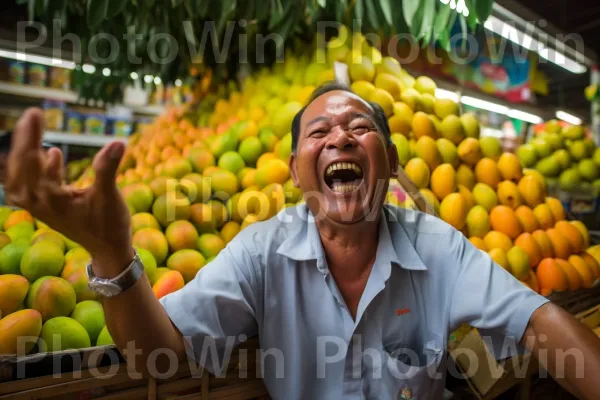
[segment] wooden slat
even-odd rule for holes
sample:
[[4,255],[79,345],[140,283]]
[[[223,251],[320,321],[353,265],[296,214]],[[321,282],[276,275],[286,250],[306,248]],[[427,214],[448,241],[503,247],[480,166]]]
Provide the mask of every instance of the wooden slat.
[[414,183],[406,174],[403,169],[399,165],[397,180],[404,190],[407,196],[411,198],[420,211],[432,215],[436,215],[433,206],[428,203],[421,194],[418,187]]
[[148,389],[145,387],[136,388],[113,393],[100,397],[95,398],[95,400],[125,400],[146,399],[147,397]]

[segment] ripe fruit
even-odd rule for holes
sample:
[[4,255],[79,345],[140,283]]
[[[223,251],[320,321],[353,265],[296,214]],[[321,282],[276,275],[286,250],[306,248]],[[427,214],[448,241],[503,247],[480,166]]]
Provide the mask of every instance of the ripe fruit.
[[502,154],[502,146],[498,138],[489,136],[479,139],[479,141],[483,156],[491,159],[497,161]]
[[475,168],[475,174],[478,182],[488,184],[492,189],[496,190],[498,184],[502,181],[502,177],[500,171],[497,166],[495,161],[489,158],[482,158],[477,164]]
[[568,261],[577,271],[581,279],[583,289],[584,288],[591,288],[595,280],[595,277],[590,269],[590,268],[586,262],[581,256],[577,255],[571,255],[568,259]]
[[190,202],[187,196],[184,195],[180,192],[167,192],[156,199],[152,207],[152,212],[156,219],[163,227],[167,227],[172,222],[178,220],[185,220],[189,219],[190,213]]
[[467,209],[463,197],[458,193],[451,193],[443,199],[440,205],[440,217],[456,229],[461,230],[464,226],[466,222]]
[[483,251],[487,252],[487,247],[485,244],[485,243],[482,238],[478,237],[472,237],[468,239],[475,247]]
[[486,184],[482,183],[478,183],[473,187],[472,193],[475,199],[476,203],[484,207],[486,210],[491,211],[498,203],[496,192],[492,188]]
[[380,105],[383,110],[385,115],[388,116],[392,115],[393,111],[394,101],[394,97],[384,89],[376,88],[372,94],[370,100]]
[[582,235],[584,239],[584,248],[588,248],[590,244],[590,236],[588,231],[587,228],[583,222],[576,220],[572,220],[574,221],[568,221],[579,230]]
[[465,136],[461,122],[458,116],[454,115],[448,115],[441,122],[439,132],[441,136],[449,140],[457,146],[465,137]]
[[24,210],[15,210],[9,214],[4,222],[4,231],[8,231],[11,228],[22,222],[28,222],[33,225],[34,219],[32,215],[28,211]]
[[523,175],[522,170],[519,159],[515,154],[506,152],[499,157],[497,165],[501,173],[504,180],[507,180],[517,182],[521,179]]
[[533,212],[539,225],[543,229],[548,229],[554,226],[554,222],[550,208],[544,203],[536,206],[533,210]]
[[489,251],[488,250],[488,254],[492,260],[510,273],[512,273],[512,269],[511,267],[505,251],[503,249],[499,248],[494,248]]
[[222,238],[215,234],[202,234],[198,240],[197,246],[201,253],[207,258],[215,257],[225,246],[225,244]]
[[208,178],[196,173],[192,173],[181,178],[179,182],[179,188],[183,194],[187,196],[190,203],[192,204],[206,202],[211,198],[211,191],[210,178]]
[[460,164],[456,172],[457,185],[462,185],[472,191],[476,183],[476,179],[474,174],[472,170],[465,164]]
[[439,215],[439,212],[440,202],[433,192],[431,190],[427,189],[420,189],[419,191],[422,196],[427,202],[429,206],[431,206],[434,212]]
[[145,213],[139,213],[135,214],[131,217],[131,221],[132,233],[134,233],[139,230],[143,228],[149,228],[160,229],[160,225],[156,219],[152,214],[143,212]]
[[542,255],[537,243],[533,237],[530,233],[525,232],[518,236],[515,241],[514,244],[526,252],[529,258],[530,266],[531,268],[535,268],[539,263],[542,259]]
[[180,272],[186,284],[193,279],[201,268],[206,264],[206,260],[200,252],[192,249],[184,249],[174,252],[167,260],[167,267],[171,270]]
[[412,130],[415,138],[418,139],[425,136],[433,138],[437,138],[437,135],[434,124],[427,114],[421,111],[417,111],[419,112],[414,113],[411,124]]
[[11,243],[3,247],[0,251],[0,274],[12,274],[21,275],[20,265],[24,252],[29,248],[27,244],[23,243]]
[[519,180],[518,187],[521,194],[525,202],[529,207],[533,208],[542,203],[544,198],[544,190],[542,186],[536,178],[530,175],[526,175]]
[[78,322],[71,318],[61,316],[49,320],[45,322],[41,329],[39,346],[41,352],[53,352],[71,349],[77,349],[91,347],[91,340],[85,328]]
[[76,295],[74,289],[66,280],[56,277],[45,276],[33,282],[26,299],[26,307],[37,310],[41,314],[43,322],[52,318],[60,316],[66,316],[70,315],[76,303]]
[[552,246],[552,243],[546,232],[544,230],[538,229],[532,233],[532,236],[539,248],[541,253],[542,259],[547,258],[554,258],[554,250]]
[[20,265],[21,274],[31,282],[32,282],[44,276],[58,276],[63,268],[64,262],[64,256],[63,252],[58,246],[51,242],[46,242],[42,241],[33,245],[26,250],[23,254]]
[[[454,167],[458,167],[459,160],[456,146],[449,140],[444,138],[439,138],[436,142],[437,149],[441,156],[442,162],[450,164]],[[406,145],[408,146],[408,141],[406,141]]]
[[42,317],[38,311],[29,309],[25,309],[13,313],[0,319],[0,354],[8,355],[15,354],[13,355],[23,356],[28,354],[36,343],[35,339],[24,341],[22,338],[28,337],[37,338],[40,334],[42,327]]
[[479,140],[472,138],[465,138],[458,146],[458,154],[461,160],[465,163],[470,166],[474,166],[481,160],[482,156]]
[[154,257],[158,265],[161,265],[166,258],[168,253],[168,241],[161,231],[151,228],[144,228],[134,233],[132,239],[132,244],[136,247],[142,248],[148,250]]
[[490,225],[488,213],[486,209],[480,205],[476,205],[468,212],[466,220],[467,227],[469,236],[475,237],[482,238],[490,231]]
[[536,274],[540,287],[540,294],[546,296],[550,295],[554,291],[565,291],[569,285],[567,277],[564,271],[556,262],[554,258],[544,258],[537,267]]
[[169,270],[171,271],[166,272],[160,276],[152,288],[156,298],[159,299],[170,293],[172,293],[184,287],[185,283],[184,279],[182,275],[179,271]]
[[[214,197],[222,201],[225,201],[239,190],[239,184],[236,175],[229,171],[224,170],[220,170],[215,172],[211,177],[211,189]],[[272,160],[271,162],[282,162],[284,161],[278,160]]]
[[225,223],[220,232],[220,234],[226,245],[228,243],[239,233],[240,229],[240,225],[238,222],[234,221],[230,221],[226,223]]
[[442,164],[436,168],[433,172],[431,176],[431,189],[436,196],[441,200],[451,193],[456,192],[456,174],[454,168],[449,164]]
[[214,166],[216,163],[215,159],[212,153],[207,149],[203,148],[193,147],[188,154],[187,158],[191,165],[194,172],[201,174],[204,170],[206,168],[210,166]]
[[559,267],[563,269],[567,277],[568,285],[568,290],[573,291],[580,289],[582,286],[582,281],[581,277],[575,268],[567,261],[559,258],[555,258],[555,261]]
[[446,117],[450,115],[459,115],[459,108],[457,104],[453,100],[449,99],[437,99],[434,106],[434,111],[437,117],[443,120]]
[[256,184],[261,188],[273,183],[277,183],[283,185],[290,177],[288,164],[281,160],[277,159],[268,161],[262,166],[258,167],[257,172],[255,178]]
[[408,162],[404,168],[404,170],[407,175],[415,184],[419,188],[427,188],[429,184],[430,176],[430,170],[428,166],[424,160],[420,158],[413,158]]
[[147,212],[151,207],[153,203],[154,199],[154,194],[150,186],[142,183],[134,183],[124,187],[121,191],[123,195],[126,202],[134,208],[136,213]]
[[535,273],[531,270],[529,272],[529,277],[522,282],[526,283],[534,292],[538,293],[540,292],[540,286]]
[[560,232],[569,242],[574,253],[578,253],[584,250],[584,239],[579,230],[573,225],[566,221],[558,221],[555,226],[556,230]]
[[144,271],[148,277],[151,284],[155,283],[156,277],[157,263],[152,253],[145,249],[141,248],[135,248],[136,251],[144,267]]
[[554,254],[556,258],[566,259],[574,252],[567,238],[556,229],[552,228],[545,231],[552,244]]
[[105,346],[112,345],[115,343],[114,342],[108,330],[107,326],[104,326],[97,338],[96,345],[97,346]]
[[546,197],[545,202],[549,207],[551,211],[553,218],[553,220],[557,222],[565,219],[565,212],[564,208],[562,204],[558,199],[551,197]]
[[583,259],[586,263],[592,273],[593,277],[594,285],[600,278],[600,264],[592,255],[587,252],[583,252],[579,254]]
[[256,162],[262,153],[263,151],[262,144],[259,138],[253,136],[245,139],[239,144],[238,152],[242,158],[246,165],[256,165]]
[[198,234],[193,224],[185,220],[178,220],[180,221],[175,221],[168,226],[165,232],[166,239],[172,252],[184,249],[195,249],[198,236]]
[[497,190],[498,200],[500,204],[507,206],[513,209],[517,209],[518,207],[522,205],[522,199],[520,193],[516,184],[511,181],[505,180],[499,184]]
[[470,113],[465,113],[460,116],[460,118],[465,134],[468,138],[472,138],[479,139],[480,133],[480,126],[479,122],[477,118],[474,114]]
[[0,275],[0,318],[3,318],[16,311],[22,306],[28,292],[30,286],[28,280],[18,275],[9,274],[5,275]]
[[465,202],[468,211],[472,208],[477,204],[474,197],[472,193],[469,189],[462,185],[458,185],[458,189]]
[[513,246],[507,253],[507,258],[511,267],[512,273],[517,279],[522,280],[528,278],[530,269],[530,261],[528,255],[524,250],[517,246]]
[[503,233],[496,231],[490,231],[483,238],[487,248],[490,249],[499,248],[507,252],[513,247],[513,243],[509,237]]
[[514,239],[522,233],[521,227],[516,217],[513,209],[504,205],[500,205],[493,208],[490,213],[490,222],[493,230],[506,234],[509,238]]

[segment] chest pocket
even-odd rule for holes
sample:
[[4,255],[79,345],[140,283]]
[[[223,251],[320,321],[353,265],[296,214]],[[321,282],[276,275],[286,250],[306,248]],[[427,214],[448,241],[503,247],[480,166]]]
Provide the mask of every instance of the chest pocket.
[[373,385],[367,394],[367,398],[372,399],[426,400],[440,398],[443,392],[444,382],[444,374],[440,371],[445,355],[444,347],[436,345],[436,341],[431,341],[424,346],[421,351],[404,348],[400,345],[387,346],[382,351],[381,379]]

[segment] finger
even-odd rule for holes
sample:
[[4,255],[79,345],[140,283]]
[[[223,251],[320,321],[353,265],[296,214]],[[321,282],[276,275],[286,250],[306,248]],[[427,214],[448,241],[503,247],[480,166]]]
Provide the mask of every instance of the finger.
[[53,147],[48,150],[46,164],[45,168],[45,172],[47,179],[51,180],[59,185],[62,184],[63,178],[63,157],[62,153],[60,149],[56,147]]
[[94,158],[93,165],[96,175],[94,186],[99,189],[110,189],[116,187],[116,175],[119,164],[125,150],[125,145],[120,142],[112,142],[103,148]]
[[19,120],[11,137],[11,148],[7,162],[7,176],[6,185],[9,190],[13,185],[20,184],[26,184],[30,186],[35,185],[39,179],[41,169],[42,153],[40,149],[43,132],[43,115],[41,110],[36,108],[31,108],[26,110]]

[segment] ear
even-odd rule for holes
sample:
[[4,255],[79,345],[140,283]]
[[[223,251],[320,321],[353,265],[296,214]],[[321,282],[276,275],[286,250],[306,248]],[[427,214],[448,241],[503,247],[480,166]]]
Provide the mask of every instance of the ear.
[[399,162],[397,150],[396,146],[392,142],[387,148],[387,152],[388,158],[390,165],[391,177],[393,178],[397,178],[398,176]]
[[289,168],[292,181],[293,181],[294,187],[298,188],[300,187],[299,182],[297,168],[297,160],[296,155],[293,151],[290,155],[289,164]]

